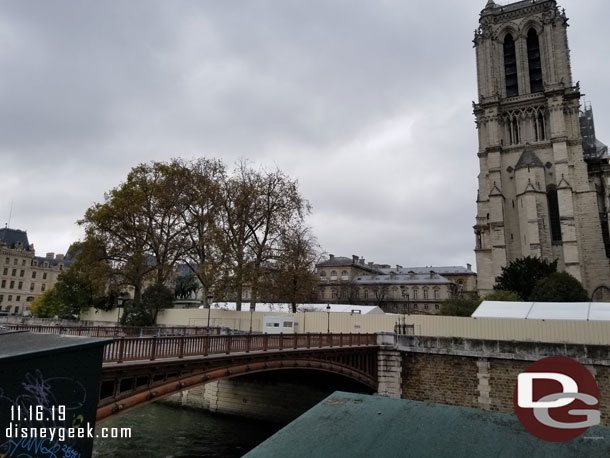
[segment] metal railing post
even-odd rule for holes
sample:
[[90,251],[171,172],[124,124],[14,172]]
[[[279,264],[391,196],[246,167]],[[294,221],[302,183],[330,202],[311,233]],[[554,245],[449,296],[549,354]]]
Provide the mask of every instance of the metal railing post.
[[150,360],[155,360],[156,355],[157,343],[157,337],[155,336],[153,337],[152,338],[151,356]]
[[179,337],[180,341],[179,358],[183,358],[184,354],[184,341],[185,337],[184,336],[180,336],[182,337]]
[[124,338],[121,338],[119,341],[119,348],[118,361],[116,362],[120,363],[123,362],[124,348]]
[[230,354],[231,353],[232,339],[232,335],[229,334],[227,337],[227,349],[226,354]]

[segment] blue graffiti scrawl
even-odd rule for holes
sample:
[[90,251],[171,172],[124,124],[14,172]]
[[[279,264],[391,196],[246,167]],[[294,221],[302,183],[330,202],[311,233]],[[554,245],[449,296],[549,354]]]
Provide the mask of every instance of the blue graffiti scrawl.
[[[77,439],[67,437],[66,431],[70,428],[81,426],[84,418],[82,413],[87,396],[87,391],[82,383],[70,377],[55,377],[45,378],[41,370],[26,373],[20,387],[12,392],[0,382],[0,442],[0,458],[14,457],[25,458],[32,457],[67,458],[80,458],[82,454],[78,452]],[[23,431],[28,432],[25,438]]]

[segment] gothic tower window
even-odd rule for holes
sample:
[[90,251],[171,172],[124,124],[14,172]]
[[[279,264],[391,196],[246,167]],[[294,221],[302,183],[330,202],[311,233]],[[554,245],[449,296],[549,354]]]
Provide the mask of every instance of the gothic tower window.
[[503,47],[504,49],[504,64],[505,70],[506,92],[506,96],[509,97],[517,96],[518,94],[517,67],[515,43],[512,35],[508,34],[505,38]]
[[552,242],[561,242],[562,240],[561,227],[559,209],[557,191],[555,188],[550,188],[547,193],[547,199],[549,210],[549,215],[551,230]]
[[508,125],[510,145],[515,145],[520,143],[520,130],[519,119],[515,116],[511,118],[510,117]]
[[540,111],[534,118],[534,123],[535,141],[544,141],[546,138],[546,134],[544,114]]
[[540,54],[539,38],[537,32],[532,28],[529,32],[527,38],[528,62],[529,66],[530,88],[532,93],[541,92],[543,91],[543,87],[542,70]]

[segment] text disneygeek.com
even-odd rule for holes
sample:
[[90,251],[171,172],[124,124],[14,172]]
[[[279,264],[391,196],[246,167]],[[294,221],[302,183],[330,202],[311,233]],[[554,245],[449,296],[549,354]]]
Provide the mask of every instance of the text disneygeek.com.
[[4,432],[7,439],[27,439],[32,438],[56,440],[62,442],[67,439],[82,438],[131,438],[131,427],[117,428],[108,428],[104,427],[98,428],[98,432],[94,432],[94,427],[87,423],[86,426],[65,428],[63,427],[23,427],[10,422],[9,425]]

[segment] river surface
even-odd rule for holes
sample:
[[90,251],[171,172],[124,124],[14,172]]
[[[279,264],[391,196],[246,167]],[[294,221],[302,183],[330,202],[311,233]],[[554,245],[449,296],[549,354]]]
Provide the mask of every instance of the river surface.
[[154,403],[139,408],[113,419],[104,422],[101,426],[109,428],[132,427],[132,437],[128,439],[97,438],[94,442],[93,457],[98,458],[122,457],[129,458],[160,458],[212,457],[225,458],[240,457],[280,429],[284,425],[215,414],[209,412],[175,407]]

